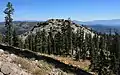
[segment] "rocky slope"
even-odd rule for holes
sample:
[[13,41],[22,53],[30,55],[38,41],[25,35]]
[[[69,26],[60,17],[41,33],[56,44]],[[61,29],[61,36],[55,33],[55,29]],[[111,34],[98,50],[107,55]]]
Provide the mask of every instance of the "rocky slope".
[[23,58],[13,54],[11,54],[1,49],[0,50],[0,75],[74,75],[69,73],[64,72],[60,69],[59,68],[55,68],[54,66],[49,64],[46,62],[42,60],[38,60],[40,61],[34,59],[34,58],[31,59]]
[[85,34],[83,35],[88,34],[92,34],[93,37],[94,33],[95,32],[92,32],[90,28],[86,27],[83,26],[75,23],[73,21],[61,19],[50,19],[44,22],[39,22],[39,24],[35,25],[31,30],[19,36],[24,40],[26,39],[28,35],[35,34],[37,34],[35,33],[41,31],[45,30],[45,31],[48,35],[48,31],[49,33],[51,28],[54,36],[57,32],[61,32],[60,33],[62,32],[62,28],[63,28],[69,24],[69,21],[71,23],[70,26],[72,27],[72,31],[73,33],[77,33],[77,31],[81,29],[82,30],[83,30]]
[[32,75],[29,73],[25,71],[27,70],[22,69],[20,64],[18,64],[18,65],[14,63],[14,62],[17,57],[17,56],[13,54],[9,54],[6,52],[4,52],[1,48],[0,51],[0,75]]

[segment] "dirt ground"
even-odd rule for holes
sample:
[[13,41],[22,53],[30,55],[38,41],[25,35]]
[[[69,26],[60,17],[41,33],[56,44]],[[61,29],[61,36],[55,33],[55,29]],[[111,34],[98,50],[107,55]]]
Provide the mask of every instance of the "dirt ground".
[[71,65],[82,69],[88,71],[88,69],[91,63],[90,64],[90,60],[83,60],[85,61],[82,60],[76,61],[69,57],[65,57],[52,55],[43,54],[39,53],[41,55],[47,56],[55,59],[61,61],[59,62],[63,62],[63,63]]

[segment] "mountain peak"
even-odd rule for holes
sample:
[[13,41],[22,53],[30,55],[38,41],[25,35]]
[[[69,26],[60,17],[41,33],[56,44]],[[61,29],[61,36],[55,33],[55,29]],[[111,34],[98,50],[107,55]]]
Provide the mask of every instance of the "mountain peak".
[[83,26],[79,24],[77,24],[70,20],[60,19],[49,19],[49,20],[42,22],[40,22],[31,29],[32,30],[28,32],[20,36],[22,37],[23,36],[24,39],[26,36],[26,39],[28,35],[35,34],[35,36],[37,32],[40,32],[45,31],[46,35],[50,34],[48,33],[52,31],[53,35],[56,35],[56,33],[63,33],[65,30],[65,32],[69,29],[67,28],[71,28],[73,33],[75,33],[75,34],[79,31],[81,30],[85,32],[86,34],[93,33],[90,28]]

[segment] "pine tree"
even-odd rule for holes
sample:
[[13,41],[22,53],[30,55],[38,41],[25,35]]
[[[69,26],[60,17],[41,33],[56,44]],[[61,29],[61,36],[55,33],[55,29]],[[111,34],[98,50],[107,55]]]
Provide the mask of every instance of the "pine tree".
[[79,33],[80,29],[79,31],[78,29],[76,34],[73,34],[73,41],[74,49],[76,50],[75,53],[76,51],[75,60],[79,60],[80,59],[79,54],[79,50],[81,49],[79,49],[80,37],[79,39],[80,35],[80,31]]
[[19,43],[19,40],[17,35],[16,32],[16,31],[14,27],[13,36],[13,40],[12,38],[13,42],[13,46],[14,46],[18,47]]
[[94,71],[97,69],[98,62],[97,64],[98,58],[97,59],[98,55],[98,50],[97,45],[98,41],[97,34],[95,34],[92,39],[91,42],[91,50],[90,54],[92,59],[91,60],[91,64],[90,66],[93,72]]
[[67,50],[67,46],[66,42],[67,44],[66,33],[66,28],[65,23],[64,25],[61,29],[62,31],[61,35],[62,39],[62,43],[61,41],[62,45],[61,50],[62,48],[61,53],[63,55],[65,55],[67,51],[66,48]]
[[55,36],[54,41],[55,39],[56,52],[55,50],[56,53],[54,54],[61,55],[62,51],[61,52],[62,48],[62,40],[61,33],[59,31]]
[[115,33],[115,39],[113,40],[117,43],[113,43],[115,44],[114,49],[115,47],[115,69],[116,73],[114,74],[119,75],[120,73],[120,37],[118,33],[116,31]]
[[51,34],[50,31],[47,39],[48,46],[47,47],[49,56],[51,53],[51,37],[50,36]]
[[84,57],[84,30],[82,28],[80,31],[80,44],[79,45],[80,49],[79,53],[80,57],[79,55],[80,59],[83,59]]
[[77,30],[77,35],[76,40],[78,48],[76,52],[77,53],[75,57],[76,59],[77,60],[82,59],[82,54],[83,42],[83,38],[84,36],[82,28],[80,28],[78,32]]
[[85,38],[86,42],[85,40],[86,44],[86,57],[89,58],[90,58],[90,54],[91,46],[91,41],[92,37],[91,34],[87,34]]
[[37,47],[37,51],[42,52],[42,40],[41,31],[39,30],[36,34],[37,37],[36,42]]
[[[27,41],[28,39],[28,49],[31,50],[32,50],[32,35],[28,35],[27,39],[28,37]],[[31,33],[30,32],[30,34],[31,34]]]
[[32,49],[30,50],[35,51],[35,40],[34,42],[35,38],[34,40],[34,34],[31,34],[31,45]]
[[34,40],[35,44],[34,42],[35,47],[35,51],[38,51],[38,46],[37,48],[38,44],[38,35],[37,34],[38,34],[36,30],[36,35],[35,34]]
[[44,28],[43,31],[41,33],[42,47],[42,52],[45,53],[46,53],[46,52],[47,48],[46,50],[47,46],[47,41],[46,32]]
[[2,34],[0,32],[0,43],[4,42],[4,38]]
[[105,44],[106,46],[105,39],[102,35],[100,38],[99,45],[99,52],[98,50],[99,53],[97,59],[98,57],[97,63],[98,71],[98,75],[104,75],[104,67],[106,67],[105,62],[106,64],[106,60],[105,57],[106,57],[104,53],[106,50],[105,46],[106,48]]
[[7,7],[4,11],[5,15],[6,13],[5,22],[5,27],[7,28],[6,35],[6,42],[10,45],[12,45],[12,32],[13,34],[12,27],[12,19],[13,21],[12,17],[14,10],[12,4],[9,2],[8,1]]
[[67,30],[66,34],[67,36],[66,35],[68,42],[68,55],[70,52],[71,57],[73,53],[72,46],[72,32],[71,21],[68,21]]

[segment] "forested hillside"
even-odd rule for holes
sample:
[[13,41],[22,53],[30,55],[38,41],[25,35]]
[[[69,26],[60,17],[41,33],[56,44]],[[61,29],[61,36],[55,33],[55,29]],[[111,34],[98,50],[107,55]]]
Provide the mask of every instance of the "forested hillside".
[[[33,21],[29,22],[31,21],[13,21],[13,25],[16,29],[17,34],[19,35],[24,33],[32,29],[38,22],[36,21],[31,22]],[[4,22],[0,22],[0,32],[3,34],[5,34],[6,28],[5,27],[5,23]]]
[[[32,22],[29,27],[27,23],[28,22],[17,23],[19,24],[14,25],[13,18],[14,8],[13,8],[11,3],[9,1],[8,3],[5,10],[4,9],[5,19],[4,25],[6,30],[4,35],[0,35],[0,48],[7,51],[7,52],[14,53],[22,57],[32,58],[33,57],[38,60],[45,60],[55,65],[55,67],[61,68],[64,71],[69,72],[66,70],[72,71],[78,75],[82,74],[83,75],[86,73],[86,75],[90,75],[87,72],[91,72],[97,75],[120,75],[120,36],[117,30],[111,31],[111,28],[107,34],[105,33],[101,33],[91,29],[86,26],[81,25],[74,23],[69,17],[67,20],[63,19],[50,19],[46,21],[36,23]],[[87,61],[86,60],[91,63],[87,64],[87,67],[84,67],[81,69],[85,68],[84,70],[88,71],[86,72],[84,71],[80,69],[82,67],[78,64],[85,61]],[[22,32],[18,32],[21,28],[23,28]],[[67,61],[70,63],[68,64],[67,65],[65,60],[69,60]],[[72,66],[77,63],[78,63],[77,66],[78,67]],[[4,72],[2,71],[0,70],[0,72]],[[4,74],[6,75],[6,71]],[[61,60],[58,59],[62,58],[61,59]],[[41,67],[38,68],[41,69]],[[25,29],[26,31],[23,30]],[[71,62],[69,62],[70,61],[71,59]],[[38,72],[40,71],[39,69]]]
[[91,61],[91,65],[89,67],[90,70],[96,72],[100,75],[108,75],[119,74],[119,63],[120,56],[119,58],[120,52],[119,44],[120,42],[120,37],[118,33],[116,32],[113,34],[112,35],[110,30],[109,34],[104,34],[96,32],[89,28],[78,25],[69,20],[57,19],[50,19],[49,21],[43,22],[38,23],[32,30],[20,36],[20,37],[22,40],[21,44],[22,43],[21,47],[24,48],[31,49],[29,50],[36,51],[42,53],[58,55],[68,57],[68,56],[76,60],[84,59],[83,60],[89,59]]

